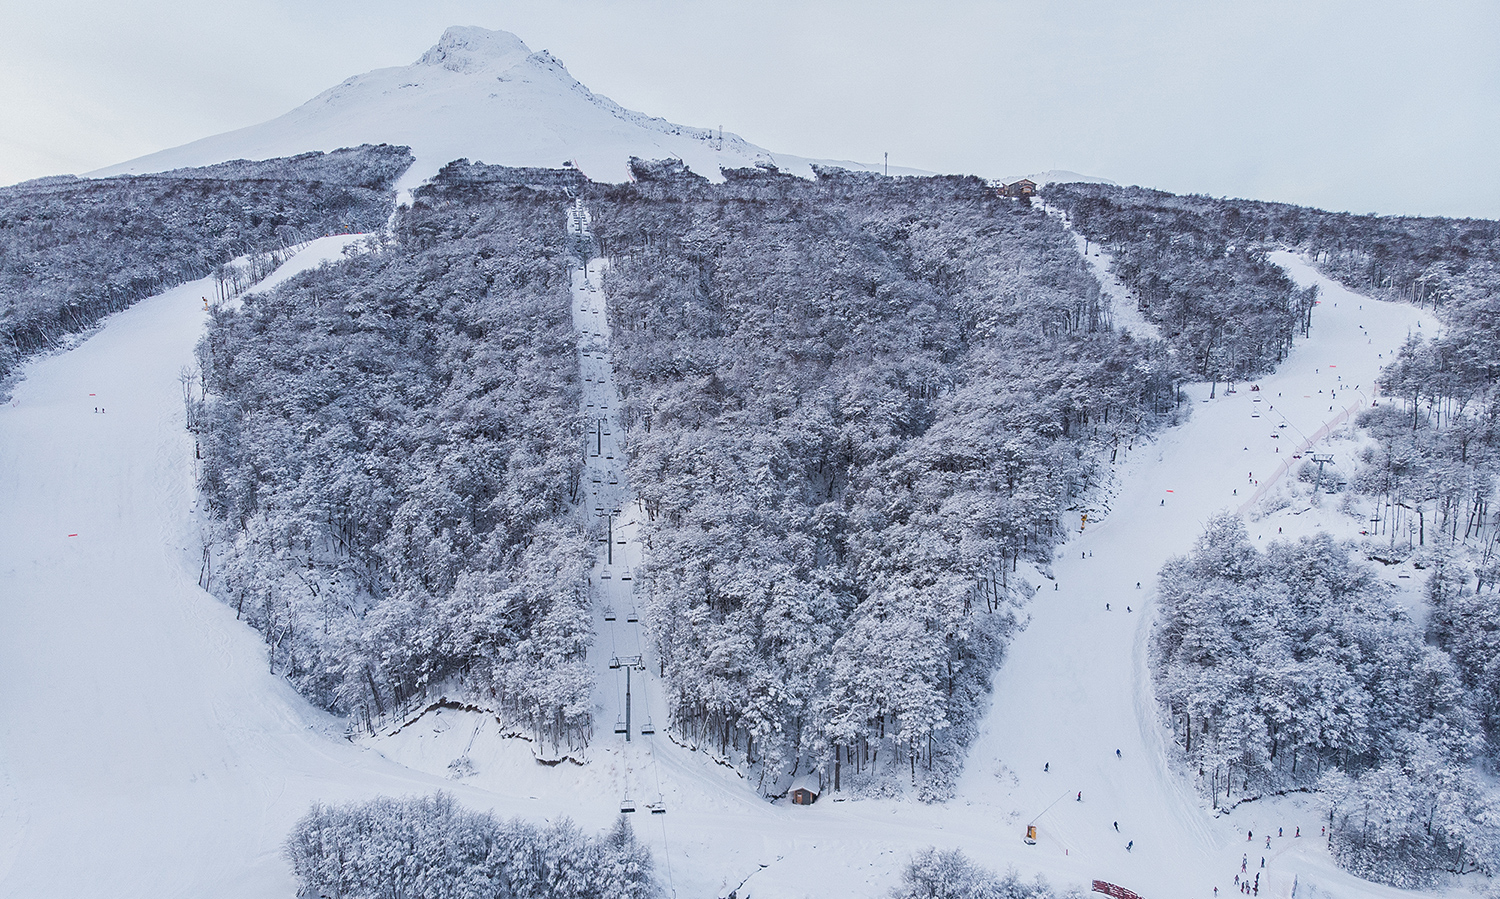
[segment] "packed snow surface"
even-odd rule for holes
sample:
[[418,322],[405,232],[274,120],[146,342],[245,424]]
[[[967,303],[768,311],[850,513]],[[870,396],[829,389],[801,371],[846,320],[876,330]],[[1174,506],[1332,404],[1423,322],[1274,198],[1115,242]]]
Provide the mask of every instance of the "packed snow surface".
[[[429,178],[448,162],[461,158],[496,165],[551,168],[572,164],[596,182],[621,182],[629,179],[628,158],[681,159],[696,173],[718,180],[720,169],[770,164],[809,177],[813,160],[771,152],[721,130],[680,125],[626,109],[577,82],[558,59],[545,51],[533,52],[514,34],[473,27],[452,27],[415,64],[385,68],[352,77],[288,113],[264,123],[210,137],[89,173],[94,176],[135,174],[206,165],[239,158],[264,159],[371,143],[410,146],[417,160],[400,185],[407,190]],[[874,170],[876,166],[843,161],[828,161],[845,168]],[[911,169],[891,169],[896,174],[917,173]]]
[[[627,621],[634,590],[620,578],[641,559],[634,515],[619,436],[600,261],[574,273],[574,314],[598,431],[587,502],[606,515],[618,507],[616,538],[596,568],[596,742],[575,761],[539,765],[527,740],[501,733],[492,715],[439,708],[358,745],[345,738],[342,723],[309,707],[267,668],[261,638],[195,584],[201,559],[192,439],[183,429],[180,375],[203,328],[209,282],[194,282],[133,306],[76,349],[31,362],[11,404],[0,409],[0,845],[0,897],[290,897],[294,885],[279,843],[310,802],[451,789],[464,805],[537,820],[569,816],[589,830],[603,827],[633,798],[637,833],[652,845],[663,881],[679,896],[721,896],[742,883],[740,897],[875,897],[893,885],[910,853],[927,845],[962,848],[987,866],[1043,873],[1060,886],[1108,879],[1152,899],[1211,899],[1214,885],[1228,895],[1243,852],[1267,855],[1266,895],[1350,897],[1398,895],[1339,872],[1326,855],[1314,806],[1296,798],[1255,802],[1217,818],[1171,763],[1144,666],[1153,578],[1164,558],[1187,551],[1208,515],[1241,506],[1280,471],[1287,452],[1367,400],[1378,366],[1418,325],[1422,312],[1349,294],[1286,254],[1278,258],[1299,282],[1324,286],[1312,331],[1275,375],[1228,393],[1191,389],[1192,418],[1125,460],[1107,518],[1093,521],[1059,553],[996,680],[993,702],[953,801],[932,805],[889,800],[821,801],[807,808],[767,802],[734,771],[669,739],[659,684],[637,623]],[[633,669],[632,740],[613,732],[612,719],[623,716],[623,672],[608,661],[641,652],[645,669]],[[1313,517],[1278,513],[1251,523],[1252,538],[1307,532]],[[289,266],[338,256],[343,240],[315,243]],[[449,764],[462,756],[471,762],[452,780]],[[1028,822],[1039,827],[1035,846],[1022,840]],[[1260,836],[1284,832],[1267,852]],[[642,713],[658,730],[641,734]]]

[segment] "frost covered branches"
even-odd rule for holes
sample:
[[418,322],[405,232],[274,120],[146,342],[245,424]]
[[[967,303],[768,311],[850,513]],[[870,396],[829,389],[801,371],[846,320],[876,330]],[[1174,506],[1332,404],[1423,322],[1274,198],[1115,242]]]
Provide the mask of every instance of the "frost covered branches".
[[607,280],[635,486],[649,515],[651,615],[680,733],[759,769],[768,793],[790,774],[817,769],[828,789],[946,796],[1012,624],[1014,570],[1024,557],[1047,558],[1061,534],[1063,513],[1098,475],[1096,468],[1173,408],[1173,372],[1161,347],[1103,331],[1099,291],[1066,235],[1047,216],[1000,200],[973,178],[886,179],[826,169],[814,183],[764,170],[731,172],[716,186],[672,170],[642,167],[636,185],[592,188],[593,231],[614,263]]
[[412,896],[436,899],[647,899],[661,895],[652,878],[650,850],[639,842],[623,815],[609,831],[598,836],[586,836],[567,820],[540,828],[518,819],[506,821],[460,808],[447,793],[419,798],[382,798],[336,806],[316,805],[295,825],[284,846],[298,882],[298,895],[348,899],[383,899]]
[[1251,545],[1238,517],[1226,515],[1213,519],[1189,556],[1170,560],[1160,575],[1161,616],[1155,636],[1153,658],[1158,694],[1171,715],[1175,734],[1215,805],[1262,793],[1309,787],[1321,789],[1330,807],[1331,842],[1342,863],[1357,873],[1392,883],[1420,886],[1440,870],[1494,869],[1500,822],[1468,764],[1480,745],[1476,719],[1448,653],[1426,643],[1421,632],[1389,600],[1389,591],[1367,566],[1350,560],[1350,550],[1325,535],[1272,545],[1263,553]]
[[[888,894],[891,899],[1055,899],[1059,896],[1040,876],[1034,881],[1024,883],[1013,868],[1002,878],[975,863],[963,851],[955,849],[945,851],[929,848],[915,854],[902,871],[901,885]],[[1075,890],[1062,894],[1067,899],[1076,899],[1080,894]]]
[[270,251],[333,232],[374,230],[383,225],[394,197],[392,184],[413,159],[406,148],[379,145],[258,162],[241,161],[152,175],[86,179],[59,176],[0,189],[0,382],[26,354],[54,346],[63,335],[88,329],[106,315],[180,282],[204,276],[237,255]]
[[312,272],[271,293],[246,297],[242,311],[219,310],[199,350],[207,388],[202,489],[224,526],[215,550],[211,589],[265,635],[273,665],[316,702],[368,722],[402,712],[435,687],[457,681],[472,695],[553,746],[582,744],[590,734],[586,572],[589,556],[583,525],[571,513],[580,475],[579,384],[564,263],[563,194],[502,183],[449,182],[461,167],[451,167],[398,219],[396,248]]

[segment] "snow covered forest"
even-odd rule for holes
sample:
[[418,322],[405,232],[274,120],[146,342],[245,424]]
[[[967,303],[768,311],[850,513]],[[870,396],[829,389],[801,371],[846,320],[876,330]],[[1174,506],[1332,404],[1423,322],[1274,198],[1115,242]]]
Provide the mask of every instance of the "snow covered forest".
[[[803,773],[852,795],[951,796],[997,666],[1035,586],[1018,577],[1023,560],[1043,571],[1125,453],[1176,416],[1182,378],[1236,381],[1268,372],[1311,325],[1317,291],[1297,288],[1266,254],[1289,236],[1286,216],[1253,216],[1229,203],[1086,185],[1054,186],[1046,198],[1115,255],[1115,270],[1168,338],[1160,343],[1111,331],[1099,288],[1058,220],[967,177],[887,178],[821,167],[812,181],[757,167],[711,183],[675,163],[634,160],[631,184],[592,184],[577,173],[452,163],[397,216],[387,244],[216,310],[200,351],[204,393],[194,417],[203,450],[202,487],[220,521],[203,580],[266,638],[272,666],[316,702],[371,727],[448,693],[496,713],[543,754],[567,753],[592,739],[588,565],[597,526],[579,513],[582,422],[567,267],[602,254],[631,480],[647,518],[646,617],[677,737],[740,768],[769,796]],[[1316,790],[1328,801],[1331,849],[1350,871],[1394,884],[1425,885],[1443,871],[1490,870],[1500,839],[1476,762],[1495,758],[1500,706],[1492,492],[1494,383],[1487,262],[1458,271],[1422,298],[1450,325],[1443,338],[1410,341],[1381,378],[1388,400],[1359,419],[1372,441],[1348,490],[1387,510],[1374,535],[1436,559],[1427,627],[1401,612],[1352,548],[1322,536],[1255,549],[1236,517],[1215,519],[1190,555],[1164,568],[1152,667],[1176,737],[1205,795],[1218,807],[1285,791]],[[969,878],[978,894],[1023,888],[936,855],[914,861],[909,877]],[[590,240],[569,239],[561,219],[574,197],[589,206]],[[1344,277],[1320,243],[1295,243]]]
[[1494,820],[1492,800],[1468,764],[1482,749],[1478,721],[1449,654],[1426,643],[1421,629],[1391,601],[1390,591],[1367,564],[1351,559],[1355,548],[1322,535],[1255,549],[1239,517],[1225,514],[1211,521],[1190,555],[1169,562],[1160,575],[1160,618],[1153,654],[1159,698],[1170,711],[1174,732],[1200,785],[1216,805],[1302,788],[1322,789],[1329,805],[1334,854],[1355,873],[1402,886],[1429,885],[1438,871],[1464,872],[1492,867],[1500,849],[1500,821]]
[[205,581],[265,636],[272,665],[314,701],[366,724],[424,697],[430,687],[459,682],[551,748],[583,745],[590,735],[590,676],[582,662],[589,640],[586,530],[570,512],[580,484],[582,428],[566,269],[565,175],[513,172],[486,182],[454,163],[397,218],[392,247],[311,272],[274,292],[246,296],[241,308],[219,307],[199,350],[207,400],[202,420],[202,490],[223,524]]
[[946,797],[1027,586],[1012,575],[1022,558],[1045,562],[1075,519],[1069,508],[1106,476],[1101,468],[1173,412],[1175,381],[1164,347],[1104,330],[1099,290],[1063,229],[1043,212],[1000,199],[977,178],[896,179],[823,168],[813,182],[766,170],[733,170],[716,186],[674,165],[637,163],[635,184],[592,187],[589,200],[600,250],[613,261],[608,283],[633,480],[649,515],[651,618],[679,732],[761,772],[764,790],[780,777],[811,769],[832,789],[876,793],[909,789],[928,799]]
[[623,816],[604,834],[589,837],[565,819],[544,827],[464,810],[445,792],[430,796],[402,799],[383,798],[334,806],[315,805],[295,826],[284,847],[299,883],[298,895],[362,899],[419,896],[429,899],[467,899],[471,897],[525,897],[529,899],[651,899],[662,894],[652,875],[652,857]]
[[64,336],[90,328],[105,316],[177,283],[202,277],[239,255],[268,252],[331,232],[374,230],[385,221],[394,198],[393,182],[413,159],[406,148],[378,145],[255,162],[240,161],[150,175],[89,179],[63,175],[0,188],[0,383],[30,353],[58,346]]

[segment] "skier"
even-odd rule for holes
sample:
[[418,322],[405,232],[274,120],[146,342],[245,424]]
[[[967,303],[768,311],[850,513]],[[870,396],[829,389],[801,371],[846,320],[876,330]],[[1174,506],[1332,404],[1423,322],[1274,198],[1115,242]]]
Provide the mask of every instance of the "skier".
[[1127,611],[1128,613],[1132,611],[1131,607],[1129,606],[1127,606]]
[[1079,791],[1076,798],[1076,801],[1081,802],[1081,791]]
[[1266,838],[1266,846],[1265,848],[1269,849],[1271,845],[1271,839],[1268,835]]
[[1294,838],[1300,838],[1300,826],[1298,826],[1295,831],[1294,836]]
[[[1266,864],[1266,860],[1264,856],[1263,856],[1261,860],[1261,864],[1260,866],[1261,868],[1265,868]],[[1258,879],[1258,874],[1257,876],[1257,881]]]
[[1117,748],[1116,752],[1117,758],[1118,759],[1122,758],[1121,751],[1121,750]]
[[1136,584],[1136,589],[1140,589],[1141,587],[1141,582],[1138,581]]
[[1278,826],[1278,830],[1277,837],[1280,838],[1283,836],[1283,828]]
[[1109,611],[1110,609],[1110,605],[1107,601],[1106,606],[1106,610]]
[[1127,847],[1126,847],[1128,852],[1132,850],[1133,846],[1133,840],[1127,843]]
[[1161,498],[1160,504],[1163,508],[1165,503],[1164,498],[1162,500]]
[[1050,771],[1050,762],[1048,762],[1044,764],[1044,773]]
[[1116,821],[1114,822],[1113,823],[1114,828],[1118,833],[1119,831],[1118,822]]

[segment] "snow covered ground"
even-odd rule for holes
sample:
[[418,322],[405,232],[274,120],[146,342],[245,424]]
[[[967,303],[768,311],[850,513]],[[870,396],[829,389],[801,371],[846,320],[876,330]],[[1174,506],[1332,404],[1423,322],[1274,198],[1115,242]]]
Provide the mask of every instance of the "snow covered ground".
[[[1064,547],[1030,609],[1031,619],[997,675],[993,704],[953,802],[823,801],[807,808],[766,802],[732,770],[670,741],[664,729],[626,741],[611,726],[622,715],[622,672],[608,662],[643,650],[640,631],[628,618],[639,551],[629,485],[625,482],[598,260],[575,273],[574,294],[587,396],[601,422],[587,476],[594,508],[621,511],[605,561],[595,568],[599,731],[582,763],[539,764],[526,740],[500,734],[492,717],[459,709],[435,710],[397,731],[355,746],[339,722],[312,709],[268,671],[260,637],[195,585],[199,556],[191,437],[183,431],[180,374],[204,325],[205,280],[138,303],[71,352],[33,361],[0,418],[0,876],[0,896],[291,896],[292,881],[278,844],[309,802],[451,789],[464,804],[537,820],[568,815],[590,830],[608,825],[625,797],[636,800],[635,824],[677,896],[724,895],[748,876],[740,897],[875,896],[890,888],[911,851],[930,845],[962,848],[983,863],[1082,887],[1097,876],[1156,899],[1211,899],[1214,885],[1227,894],[1243,853],[1266,856],[1269,895],[1353,897],[1398,895],[1338,872],[1322,849],[1315,812],[1296,799],[1256,802],[1216,819],[1168,761],[1143,659],[1155,572],[1166,557],[1186,551],[1209,514],[1240,506],[1275,477],[1292,445],[1370,395],[1376,370],[1423,317],[1417,309],[1358,298],[1286,255],[1278,259],[1298,281],[1324,284],[1312,331],[1274,376],[1209,400],[1207,387],[1191,389],[1193,417],[1125,460],[1111,512]],[[632,677],[633,729],[646,717],[662,729],[666,713],[650,657]],[[1251,523],[1252,538],[1310,529],[1315,515],[1288,508]],[[329,239],[287,263],[304,266],[340,254],[342,239]],[[448,764],[463,755],[473,772],[453,780]],[[1024,827],[1036,822],[1038,844],[1023,843]],[[1266,851],[1262,834],[1286,830]]]

